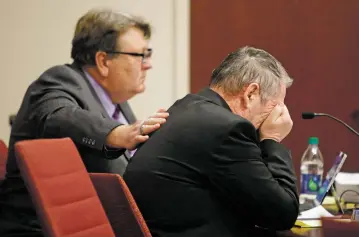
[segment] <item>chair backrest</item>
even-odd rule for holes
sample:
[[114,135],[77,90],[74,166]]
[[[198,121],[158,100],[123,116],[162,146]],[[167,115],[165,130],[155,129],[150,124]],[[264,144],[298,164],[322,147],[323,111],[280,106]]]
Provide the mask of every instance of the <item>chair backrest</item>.
[[92,183],[79,154],[73,142],[68,138],[60,139],[45,139],[22,141],[15,144],[15,150],[19,167],[23,178],[35,205],[38,216],[42,225],[43,231],[46,236],[71,237],[99,236],[110,237],[115,236],[113,231]]
[[139,209],[130,191],[122,177],[116,174],[90,173],[90,176],[99,196],[106,213],[115,232],[116,236],[127,237],[151,237],[151,234]]
[[5,177],[6,171],[6,167],[7,159],[8,149],[5,143],[1,140],[0,141],[0,181],[4,179]]

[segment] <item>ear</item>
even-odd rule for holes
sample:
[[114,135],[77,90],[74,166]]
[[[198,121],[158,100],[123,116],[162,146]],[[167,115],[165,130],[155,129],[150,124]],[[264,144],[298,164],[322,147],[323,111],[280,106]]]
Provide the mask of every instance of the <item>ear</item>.
[[257,83],[250,83],[245,89],[243,95],[244,105],[247,109],[250,106],[251,102],[255,100],[256,99],[260,99],[260,91],[259,84]]
[[95,56],[95,58],[96,66],[99,72],[102,77],[107,77],[109,73],[108,60],[106,52],[98,51]]

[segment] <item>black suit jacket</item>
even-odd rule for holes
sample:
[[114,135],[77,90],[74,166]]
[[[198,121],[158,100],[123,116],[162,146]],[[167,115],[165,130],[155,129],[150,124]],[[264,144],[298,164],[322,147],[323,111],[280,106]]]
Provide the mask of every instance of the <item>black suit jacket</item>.
[[298,215],[298,197],[296,187],[296,179],[289,151],[282,145],[272,140],[266,140],[259,142],[255,127],[247,120],[232,113],[225,101],[216,93],[208,88],[197,94],[191,94],[176,102],[169,110],[170,115],[167,121],[137,152],[128,165],[124,177],[153,235],[163,237],[226,237],[251,236],[257,225],[274,230],[287,229],[292,227]]
[[[110,150],[104,149],[107,134],[120,124],[110,118],[82,70],[77,64],[54,66],[45,72],[29,86],[12,127],[9,148],[6,178],[2,184],[0,196],[0,221],[8,220],[17,228],[31,231],[38,228],[35,215],[30,198],[25,187],[16,162],[14,150],[14,143],[23,140],[41,138],[55,138],[70,137],[77,146],[88,172],[105,172],[123,174],[128,162],[125,150]],[[127,102],[120,105],[124,115],[130,124],[135,121],[135,117]],[[6,228],[0,222],[0,232]],[[15,215],[10,213],[20,213]]]

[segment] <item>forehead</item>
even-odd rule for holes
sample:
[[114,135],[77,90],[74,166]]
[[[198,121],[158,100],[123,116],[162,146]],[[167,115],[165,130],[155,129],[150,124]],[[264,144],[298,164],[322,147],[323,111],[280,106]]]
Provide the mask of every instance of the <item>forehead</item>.
[[118,41],[119,47],[120,45],[121,50],[125,51],[126,50],[143,51],[147,49],[148,49],[148,45],[149,43],[147,39],[145,39],[143,31],[137,28],[133,27],[129,28],[126,32],[119,36]]

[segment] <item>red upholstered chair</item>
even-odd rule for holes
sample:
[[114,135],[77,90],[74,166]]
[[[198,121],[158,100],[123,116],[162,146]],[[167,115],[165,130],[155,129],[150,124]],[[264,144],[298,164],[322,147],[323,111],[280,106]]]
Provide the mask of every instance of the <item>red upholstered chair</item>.
[[5,178],[6,170],[6,165],[7,159],[8,149],[5,143],[1,140],[0,141],[0,182]]
[[77,150],[73,142],[68,138],[61,139],[45,139],[22,141],[15,144],[15,150],[19,167],[36,208],[36,210],[42,225],[45,236],[61,237],[89,237],[87,236],[115,237],[114,233],[105,213],[94,187]]
[[130,191],[121,176],[114,174],[90,173],[90,176],[98,194],[107,215],[116,235],[116,236],[127,237],[151,237],[151,234]]

